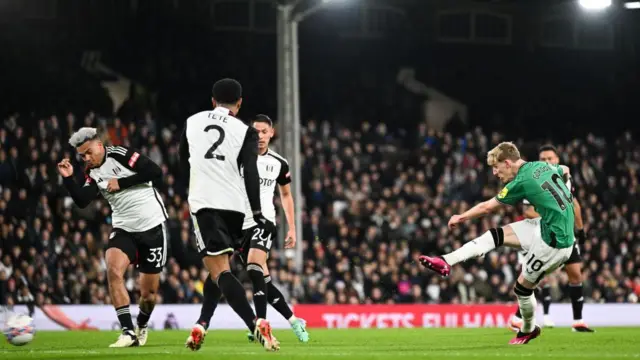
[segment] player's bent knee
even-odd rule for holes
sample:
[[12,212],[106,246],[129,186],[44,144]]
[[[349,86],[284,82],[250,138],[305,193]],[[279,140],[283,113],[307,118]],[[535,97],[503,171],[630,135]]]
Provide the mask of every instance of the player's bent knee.
[[261,249],[251,248],[249,251],[247,259],[247,263],[254,263],[259,264],[264,268],[266,267],[267,253]]
[[501,246],[502,245],[513,248],[517,248],[518,250],[522,246],[516,234],[511,225],[507,225],[500,228],[498,229],[502,230],[502,236],[503,234],[502,242]]
[[211,277],[214,282],[218,282],[217,281],[218,276],[225,271],[230,271],[229,258],[229,254],[223,254],[212,256],[206,256],[203,260],[206,267],[209,271]]
[[247,266],[247,271],[256,271],[262,274],[263,277],[264,275],[263,267],[261,264],[257,263],[250,262]]
[[144,301],[151,302],[155,302],[157,291],[154,289],[141,289],[141,299]]
[[517,281],[514,287],[514,292],[516,296],[520,296],[525,297],[533,295],[533,289],[530,289],[526,287],[518,282]]

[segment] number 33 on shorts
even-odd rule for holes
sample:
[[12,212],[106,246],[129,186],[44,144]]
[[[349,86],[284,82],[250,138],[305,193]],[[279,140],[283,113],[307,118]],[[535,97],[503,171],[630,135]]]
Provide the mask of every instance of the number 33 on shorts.
[[163,263],[163,248],[161,247],[157,247],[155,248],[150,248],[149,251],[149,257],[145,260],[150,263],[155,263],[155,267],[162,267]]

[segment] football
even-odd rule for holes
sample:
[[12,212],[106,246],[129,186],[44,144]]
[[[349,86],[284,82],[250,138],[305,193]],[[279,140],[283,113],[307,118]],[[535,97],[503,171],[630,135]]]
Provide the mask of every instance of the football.
[[10,316],[7,320],[5,326],[4,333],[9,343],[16,346],[22,346],[28,344],[33,340],[35,333],[35,329],[32,318],[23,314],[16,314]]

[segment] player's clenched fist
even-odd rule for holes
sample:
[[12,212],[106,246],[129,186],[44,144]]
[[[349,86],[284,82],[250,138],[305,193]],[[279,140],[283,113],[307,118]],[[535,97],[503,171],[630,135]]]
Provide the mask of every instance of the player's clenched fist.
[[69,177],[73,175],[73,167],[69,160],[65,158],[65,159],[58,163],[57,167],[59,172],[61,176],[65,177]]
[[448,227],[451,229],[455,228],[456,226],[464,221],[464,218],[460,215],[453,215],[449,221],[448,223]]
[[111,192],[115,192],[120,190],[118,179],[114,178],[108,180],[107,189],[107,191]]

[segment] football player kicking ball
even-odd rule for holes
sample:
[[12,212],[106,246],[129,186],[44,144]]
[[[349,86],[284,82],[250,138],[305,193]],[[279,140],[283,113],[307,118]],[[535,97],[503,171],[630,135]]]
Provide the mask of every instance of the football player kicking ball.
[[[112,209],[112,219],[113,229],[110,235],[105,255],[109,292],[121,326],[122,332],[117,341],[109,346],[115,348],[132,347],[146,345],[148,334],[148,322],[154,308],[159,285],[160,274],[166,263],[168,250],[165,224],[167,217],[165,208],[151,181],[161,179],[162,173],[160,167],[147,157],[135,151],[118,146],[104,146],[98,136],[97,129],[84,127],[79,130],[70,137],[69,144],[75,148],[86,164],[85,182],[82,187],[73,179],[74,167],[67,158],[58,163],[58,171],[63,178],[63,182],[74,202],[81,208],[85,208],[100,195],[106,199]],[[130,264],[135,264],[140,273],[139,281],[141,293],[137,322],[138,328],[134,330],[129,308],[130,300],[124,281],[124,274]]]
[[[303,343],[309,342],[309,335],[305,328],[305,321],[295,317],[281,292],[271,281],[267,261],[275,234],[268,233],[265,229],[258,226],[251,215],[249,200],[246,199],[247,214],[245,215],[243,228],[244,240],[242,247],[239,252],[240,258],[245,265],[253,287],[253,297],[257,318],[266,318],[267,306],[267,301],[284,317],[288,320],[296,337]],[[290,187],[291,180],[288,162],[278,154],[269,148],[270,139],[274,136],[273,122],[267,115],[257,115],[251,124],[259,133],[258,150],[259,155],[257,162],[260,181],[260,198],[263,214],[270,222],[275,223],[276,212],[273,202],[276,187],[278,183],[283,208],[287,219],[289,229],[285,244],[285,248],[293,248],[296,242],[295,229],[294,205]],[[212,280],[208,278],[204,285],[204,299],[200,317],[193,328],[204,335],[216,308],[220,295]],[[254,341],[254,335],[250,331],[248,335],[249,341]]]
[[526,199],[533,205],[541,217],[537,219],[528,219],[490,230],[456,250],[441,257],[420,256],[420,264],[444,276],[448,276],[451,270],[451,266],[474,257],[479,257],[500,246],[505,245],[528,253],[514,288],[523,321],[521,329],[509,343],[515,345],[526,344],[541,334],[541,328],[535,324],[536,301],[533,291],[546,274],[553,271],[565,263],[569,258],[573,249],[574,239],[574,214],[572,196],[562,179],[569,176],[568,168],[541,162],[526,162],[522,160],[519,151],[513,143],[503,142],[488,153],[487,162],[493,169],[493,174],[506,184],[497,196],[475,206],[462,214],[452,216],[448,224],[451,229],[466,221],[491,213],[503,205],[514,205]]
[[[587,326],[587,325],[582,319],[582,313],[584,300],[583,296],[582,273],[581,275],[582,261],[578,242],[575,242],[571,255],[564,267],[567,273],[569,281],[569,293],[571,300],[574,321],[571,329],[575,332],[591,333],[596,331]],[[543,327],[553,327],[554,323],[549,316],[549,311],[551,303],[550,285],[544,280],[542,281],[543,323]],[[575,235],[581,245],[584,243],[586,236],[584,231],[580,204],[574,196],[573,200],[575,221]],[[555,165],[559,164],[559,158],[557,149],[551,145],[544,145],[539,150],[539,160]],[[510,321],[510,326],[514,331],[518,331],[522,325],[520,310],[518,309]],[[524,215],[527,219],[539,219],[540,216],[530,204],[525,200],[526,209]],[[567,178],[565,182],[566,187],[575,195],[576,191],[571,179]],[[519,252],[518,255],[520,263],[526,262],[526,253]]]

